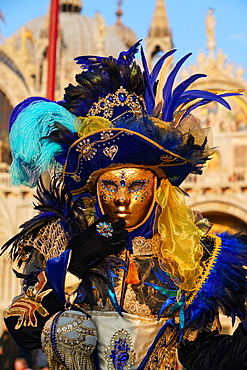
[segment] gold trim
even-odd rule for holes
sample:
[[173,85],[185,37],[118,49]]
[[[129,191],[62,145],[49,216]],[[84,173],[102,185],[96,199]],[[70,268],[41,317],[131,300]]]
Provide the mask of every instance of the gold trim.
[[36,314],[37,311],[41,316],[45,317],[49,315],[49,313],[46,308],[42,306],[42,301],[44,297],[50,293],[53,289],[49,289],[42,291],[45,286],[47,282],[47,279],[44,271],[38,275],[38,282],[34,286],[30,287],[26,290],[26,293],[18,297],[10,306],[7,310],[5,317],[6,318],[13,316],[19,316],[16,324],[14,329],[18,329],[22,326],[28,326],[37,327],[38,325]]
[[[158,148],[166,152],[167,153],[172,155],[178,158],[183,160],[187,163],[192,163],[190,160],[180,156],[166,149],[154,141],[143,135],[139,133],[128,129],[122,128],[104,128],[106,129],[101,129],[91,133],[85,136],[81,137],[72,144],[69,149],[75,146],[80,141],[87,138],[88,137],[101,132],[104,131],[117,131],[122,130],[118,133],[121,134],[123,131],[132,135],[136,135],[142,138]],[[110,140],[115,137],[112,136],[111,138],[103,139],[98,142],[101,142]]]
[[[143,96],[138,95],[134,92],[131,93],[122,86],[121,86],[113,93],[109,93],[105,96],[98,99],[98,101],[93,103],[86,116],[96,116],[103,113],[103,117],[107,119],[111,119],[114,113],[115,107],[126,106],[136,115],[142,115],[143,105],[145,108],[145,102]],[[120,94],[125,94],[126,96],[125,100],[121,101],[119,97]],[[112,101],[108,100],[112,97]],[[133,100],[134,97],[137,100]],[[103,106],[101,105],[103,102]]]
[[211,238],[215,239],[215,247],[213,252],[209,259],[207,266],[196,285],[196,287],[191,296],[188,300],[187,303],[186,308],[188,308],[192,303],[201,289],[208,278],[214,266],[217,261],[217,258],[221,248],[222,243],[221,238],[213,234],[208,234]]

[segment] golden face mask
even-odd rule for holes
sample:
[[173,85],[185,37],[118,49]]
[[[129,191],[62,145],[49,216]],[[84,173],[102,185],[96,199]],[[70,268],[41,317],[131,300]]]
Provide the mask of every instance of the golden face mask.
[[137,168],[122,168],[124,169],[111,170],[106,172],[99,177],[97,184],[97,192],[99,200],[99,204],[102,212],[109,214],[111,222],[114,222],[118,219],[123,218],[126,222],[126,228],[131,230],[143,224],[149,216],[153,208],[155,200],[155,194],[157,179],[156,175],[152,172],[148,170]]

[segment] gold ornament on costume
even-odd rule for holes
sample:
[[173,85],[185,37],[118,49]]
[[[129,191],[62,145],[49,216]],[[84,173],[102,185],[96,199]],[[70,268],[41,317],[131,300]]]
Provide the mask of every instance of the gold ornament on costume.
[[129,111],[134,113],[137,116],[142,114],[144,103],[144,98],[135,94],[136,93],[130,93],[125,89],[121,86],[114,94],[109,94],[95,102],[90,109],[87,114],[89,116],[94,116],[101,115],[107,119],[111,119],[113,115],[115,107],[124,106],[129,107]]
[[44,257],[45,261],[51,258],[58,257],[61,253],[65,251],[67,244],[68,239],[68,235],[64,232],[64,228],[61,225],[59,221],[52,221],[47,223],[44,227],[41,228],[36,236],[30,235],[18,244],[18,253],[24,262],[28,257],[28,251],[34,249],[40,252],[43,257]]
[[108,157],[112,160],[114,158],[118,151],[118,147],[117,145],[113,145],[110,147],[105,147],[103,150],[103,154]]
[[82,154],[83,159],[88,161],[92,159],[97,152],[97,150],[98,149],[94,148],[94,142],[92,143],[91,144],[90,139],[83,139],[85,140],[81,141],[77,144],[77,148],[76,150]]
[[45,317],[49,315],[49,312],[43,307],[42,302],[43,298],[50,293],[53,289],[49,289],[42,291],[45,286],[47,282],[47,278],[46,277],[45,272],[41,272],[38,276],[38,282],[34,286],[30,286],[26,291],[26,293],[18,297],[7,310],[5,317],[6,318],[14,316],[19,316],[15,329],[19,329],[22,326],[29,326],[36,327],[38,326],[37,321],[36,312],[40,314],[41,316]]
[[187,308],[193,302],[202,287],[210,274],[217,260],[218,255],[220,252],[222,243],[221,238],[213,234],[209,234],[203,238],[208,239],[210,239],[214,241],[214,249],[207,263],[206,267],[196,285],[195,289],[190,297],[187,302]]
[[146,256],[150,255],[150,257],[153,253],[152,248],[152,239],[147,239],[144,237],[138,236],[140,237],[135,237],[132,242],[132,245],[133,255],[138,256]]
[[97,334],[95,326],[93,323],[83,312],[71,310],[57,313],[50,318],[46,323],[43,329],[41,337],[42,346],[44,351],[47,355],[50,369],[59,370],[57,369],[84,370],[94,370],[95,368],[91,356],[97,342]]

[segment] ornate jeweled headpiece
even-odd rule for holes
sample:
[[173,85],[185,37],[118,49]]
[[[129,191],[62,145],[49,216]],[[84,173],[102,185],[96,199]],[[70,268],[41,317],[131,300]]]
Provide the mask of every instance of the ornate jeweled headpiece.
[[121,86],[115,93],[111,93],[95,102],[89,110],[87,115],[96,116],[102,116],[110,120],[113,117],[114,111],[117,107],[123,107],[125,106],[130,108],[124,113],[134,113],[135,116],[141,116],[145,107],[144,101],[143,97],[139,96],[134,93],[130,93],[125,89]]

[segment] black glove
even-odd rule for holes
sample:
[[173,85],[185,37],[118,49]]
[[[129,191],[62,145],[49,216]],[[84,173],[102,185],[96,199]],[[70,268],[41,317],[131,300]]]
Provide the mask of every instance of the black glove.
[[[86,271],[90,268],[97,265],[102,260],[109,255],[116,254],[125,248],[126,248],[126,240],[128,236],[128,231],[123,229],[126,225],[125,221],[121,219],[111,225],[109,221],[109,215],[105,214],[99,219],[85,230],[71,239],[68,244],[68,248],[73,250],[72,251],[71,259],[68,267],[68,271],[80,278],[82,278]],[[105,223],[109,225],[109,229],[106,224],[106,233],[104,230]]]

